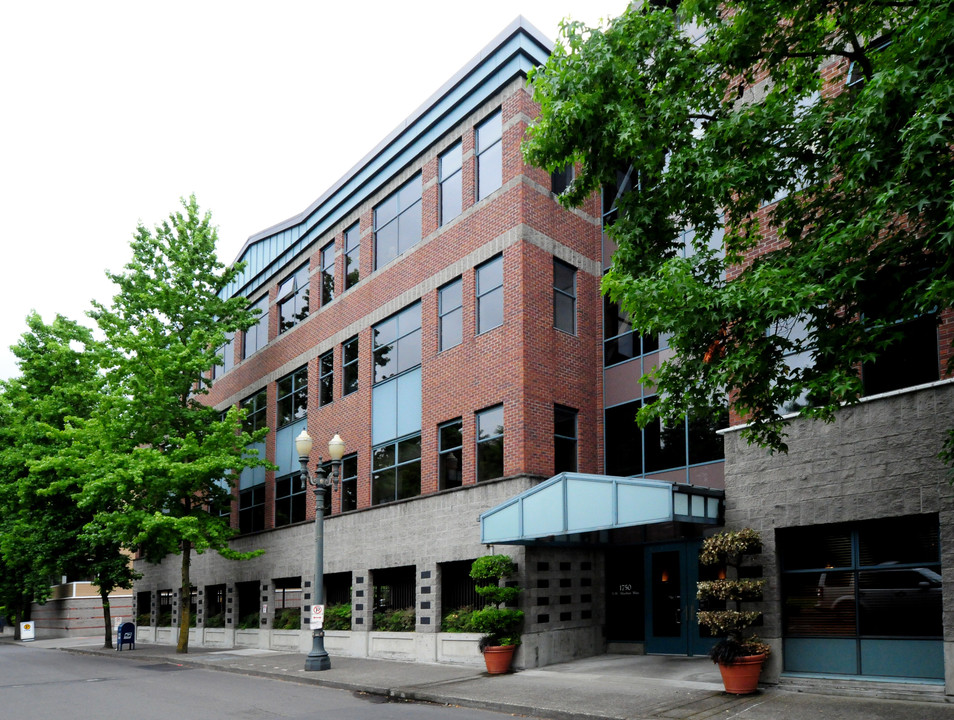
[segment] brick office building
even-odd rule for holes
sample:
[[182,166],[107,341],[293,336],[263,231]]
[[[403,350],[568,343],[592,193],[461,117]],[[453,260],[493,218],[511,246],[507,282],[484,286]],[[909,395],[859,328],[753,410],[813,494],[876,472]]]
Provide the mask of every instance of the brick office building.
[[[392,657],[479,661],[472,637],[439,633],[443,613],[467,602],[469,563],[489,550],[510,552],[518,561],[527,617],[519,664],[534,666],[603,651],[608,640],[636,641],[641,631],[626,624],[642,594],[634,586],[642,569],[607,552],[618,532],[628,544],[674,534],[672,485],[601,476],[604,439],[600,277],[604,266],[599,198],[571,212],[555,202],[561,179],[524,165],[519,146],[535,110],[525,83],[527,70],[547,60],[550,43],[519,18],[396,130],[300,215],[251,237],[239,256],[248,266],[229,292],[247,297],[262,313],[260,324],[227,344],[209,401],[223,410],[236,402],[249,409],[249,424],[272,429],[260,450],[279,470],[243,472],[231,508],[237,550],[266,549],[264,556],[239,564],[208,554],[193,559],[197,642],[307,648],[313,553],[313,495],[301,484],[293,440],[305,426],[315,440],[314,465],[326,439],[338,432],[347,444],[340,489],[332,493],[325,529],[326,601],[352,600],[352,631],[328,633],[329,651]],[[155,640],[171,640],[179,603],[175,562],[137,563],[144,576],[136,585],[137,616]],[[575,517],[568,498],[593,496],[648,495],[663,506],[644,517]],[[374,608],[412,607],[415,633],[377,632],[373,627]],[[632,586],[623,601],[606,587],[607,568]],[[517,507],[528,510],[517,537],[501,518]],[[716,522],[718,498],[699,496],[708,519]],[[280,631],[289,614],[301,617],[303,630]],[[652,531],[616,529],[650,520],[663,522]],[[568,516],[559,526],[534,527],[532,520]],[[604,638],[607,612],[620,630]],[[685,459],[678,459],[680,483],[688,478]],[[705,477],[719,488],[721,469]],[[478,517],[491,511],[484,534]]]
[[[712,525],[755,526],[764,536],[763,571],[768,580],[761,635],[775,646],[764,679],[821,675],[885,677],[937,684],[946,674],[941,579],[951,564],[951,491],[936,452],[952,419],[952,383],[943,376],[952,316],[912,325],[912,338],[887,372],[865,367],[868,398],[841,413],[833,426],[792,419],[788,455],[770,456],[738,439],[739,417],[725,433],[693,423],[636,429],[631,417],[653,394],[638,379],[669,352],[663,341],[634,334],[625,316],[599,296],[598,282],[614,251],[600,228],[614,214],[615,187],[574,212],[560,208],[553,195],[566,180],[523,165],[518,145],[535,111],[525,86],[526,71],[546,60],[549,44],[533,28],[518,20],[301,215],[253,236],[239,255],[249,266],[231,290],[263,309],[263,322],[225,347],[210,402],[223,409],[237,402],[250,409],[250,424],[272,428],[260,450],[280,469],[243,473],[231,508],[236,550],[266,549],[264,556],[239,564],[207,554],[194,559],[196,642],[307,649],[313,546],[313,497],[300,482],[292,440],[306,425],[316,444],[311,465],[336,431],[348,444],[341,487],[332,494],[325,530],[326,602],[352,601],[352,630],[327,634],[329,652],[427,660],[479,661],[472,637],[439,632],[443,615],[468,601],[466,571],[472,559],[489,551],[510,553],[518,561],[527,624],[516,664],[531,667],[610,650],[703,655],[711,644],[695,624],[698,543]],[[171,641],[178,608],[178,566],[167,561],[155,567],[141,562],[136,609],[153,638]],[[902,601],[889,601],[871,621],[861,591],[883,582],[892,583],[922,624],[882,623]],[[414,632],[383,632],[373,626],[374,609],[413,607]],[[870,537],[909,538],[875,553]],[[276,630],[288,614],[301,618],[303,630]]]

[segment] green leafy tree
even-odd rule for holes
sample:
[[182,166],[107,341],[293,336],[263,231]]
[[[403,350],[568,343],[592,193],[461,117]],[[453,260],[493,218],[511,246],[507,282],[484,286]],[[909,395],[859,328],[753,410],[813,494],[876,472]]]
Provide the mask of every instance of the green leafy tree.
[[201,212],[193,196],[152,231],[141,224],[131,244],[133,256],[122,274],[108,274],[119,290],[109,308],[96,303],[91,314],[100,326],[111,354],[107,374],[108,393],[97,414],[77,432],[71,453],[85,473],[83,504],[97,511],[88,531],[96,536],[116,536],[154,562],[173,552],[181,554],[181,600],[177,652],[188,652],[191,553],[213,550],[230,559],[245,559],[260,553],[233,552],[228,543],[234,532],[215,509],[230,500],[231,479],[243,468],[267,463],[244,452],[245,445],[264,439],[265,429],[251,435],[242,430],[243,411],[233,408],[224,416],[200,401],[212,383],[207,373],[219,360],[215,350],[225,342],[226,333],[249,328],[256,320],[244,297],[223,298],[223,290],[241,270],[241,266],[224,267],[215,257],[216,230],[209,214]]
[[4,565],[2,597],[19,618],[28,618],[31,602],[46,600],[60,575],[91,579],[98,584],[103,602],[106,647],[112,646],[108,596],[115,587],[131,587],[133,576],[129,558],[113,538],[105,537],[92,541],[83,531],[91,516],[76,505],[81,482],[73,465],[50,461],[70,445],[65,430],[71,422],[92,416],[100,400],[104,377],[99,372],[97,345],[89,329],[59,315],[47,326],[35,312],[26,317],[29,329],[12,349],[19,362],[20,376],[3,383],[0,398],[0,499],[0,556]]
[[[542,113],[523,146],[527,161],[552,171],[574,161],[580,170],[561,201],[572,206],[602,186],[606,205],[616,205],[609,233],[619,246],[602,289],[628,313],[639,332],[667,335],[676,355],[645,379],[660,389],[658,401],[640,410],[639,422],[690,415],[716,417],[731,392],[734,405],[749,423],[745,437],[775,450],[786,450],[780,407],[797,407],[802,415],[830,420],[840,403],[856,401],[863,390],[858,368],[902,342],[905,321],[935,317],[954,304],[954,127],[954,4],[949,1],[895,2],[815,0],[685,0],[679,3],[637,3],[600,29],[567,22],[549,63],[532,74],[531,86]],[[785,356],[800,353],[810,361],[791,368]],[[837,61],[840,76],[824,78],[821,70]],[[850,66],[853,84],[844,88]]]

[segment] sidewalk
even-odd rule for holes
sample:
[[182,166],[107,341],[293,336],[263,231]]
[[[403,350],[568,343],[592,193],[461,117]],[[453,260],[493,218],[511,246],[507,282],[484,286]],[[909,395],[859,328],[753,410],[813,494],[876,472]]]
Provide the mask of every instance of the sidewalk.
[[278,679],[399,699],[478,708],[510,714],[557,720],[633,720],[637,719],[704,720],[711,718],[739,718],[743,720],[796,720],[830,718],[841,720],[925,720],[954,719],[954,704],[851,697],[766,688],[751,696],[737,697],[724,694],[717,669],[705,658],[607,655],[500,676],[488,676],[482,669],[460,665],[411,663],[363,658],[331,657],[332,669],[320,672],[304,672],[304,654],[252,649],[217,650],[193,647],[187,655],[177,655],[173,646],[137,644],[137,650],[103,650],[101,637],[32,641],[31,646],[112,657],[115,661],[140,664],[167,663]]

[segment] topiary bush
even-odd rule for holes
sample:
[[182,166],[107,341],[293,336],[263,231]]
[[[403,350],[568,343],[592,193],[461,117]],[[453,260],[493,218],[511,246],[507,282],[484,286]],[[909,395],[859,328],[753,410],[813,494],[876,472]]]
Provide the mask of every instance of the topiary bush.
[[724,564],[734,577],[697,582],[697,596],[699,600],[719,600],[734,603],[735,607],[722,610],[700,610],[697,617],[699,625],[708,627],[713,634],[724,636],[710,651],[709,656],[715,663],[731,665],[740,657],[769,653],[770,648],[755,635],[747,635],[745,631],[761,618],[761,612],[742,610],[742,603],[761,600],[765,579],[738,578],[738,571],[744,555],[754,555],[760,553],[762,547],[760,535],[750,527],[736,531],[725,531],[704,540],[698,561],[704,565],[715,565]]
[[523,611],[510,607],[499,607],[502,605],[515,603],[522,589],[515,586],[501,586],[500,582],[516,573],[516,566],[509,556],[500,554],[479,557],[471,566],[470,577],[478,582],[476,592],[491,604],[475,611],[470,616],[470,630],[484,634],[479,643],[479,648],[482,652],[486,647],[520,644],[520,636],[524,615]]

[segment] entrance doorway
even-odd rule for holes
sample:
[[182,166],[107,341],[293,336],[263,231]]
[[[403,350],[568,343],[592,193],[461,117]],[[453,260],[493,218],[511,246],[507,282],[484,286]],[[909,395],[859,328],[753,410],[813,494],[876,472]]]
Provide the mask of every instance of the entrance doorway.
[[646,598],[645,608],[646,652],[653,654],[706,655],[714,642],[704,629],[701,633],[697,620],[699,605],[696,595],[696,585],[701,576],[698,558],[701,540],[691,540],[646,547],[644,563]]

